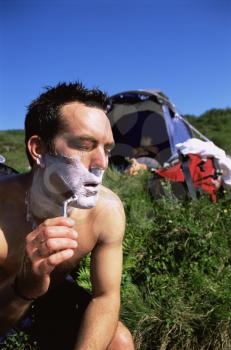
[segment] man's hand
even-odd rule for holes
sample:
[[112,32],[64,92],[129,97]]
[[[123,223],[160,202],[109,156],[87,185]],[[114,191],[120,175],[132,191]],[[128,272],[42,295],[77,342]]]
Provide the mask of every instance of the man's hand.
[[26,236],[26,254],[21,271],[17,277],[17,284],[21,293],[29,298],[36,298],[46,293],[50,284],[50,275],[56,266],[67,260],[73,256],[75,248],[77,247],[77,233],[73,227],[75,223],[72,219],[63,217],[56,217],[58,218],[47,219],[33,231]]

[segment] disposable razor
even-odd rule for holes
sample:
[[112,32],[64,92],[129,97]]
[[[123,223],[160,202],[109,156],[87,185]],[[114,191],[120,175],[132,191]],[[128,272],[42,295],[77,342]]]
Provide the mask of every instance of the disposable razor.
[[64,217],[68,217],[67,209],[69,204],[70,203],[77,200],[77,196],[75,195],[73,196],[67,200],[63,202],[62,214]]

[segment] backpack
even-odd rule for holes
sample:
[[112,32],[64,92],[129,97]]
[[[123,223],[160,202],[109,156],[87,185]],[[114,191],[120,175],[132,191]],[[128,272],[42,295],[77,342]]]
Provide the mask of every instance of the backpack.
[[0,177],[4,176],[13,175],[11,174],[16,174],[19,172],[17,171],[13,168],[9,166],[5,165],[7,164],[0,163]]
[[218,165],[217,159],[213,157],[203,158],[197,154],[190,154],[184,155],[180,153],[178,159],[169,164],[169,163],[158,169],[152,169],[153,177],[150,181],[149,185],[149,189],[152,195],[156,198],[165,195],[162,183],[163,179],[170,181],[172,193],[179,199],[191,198],[192,199],[196,199],[200,197],[201,193],[208,193],[212,202],[217,202],[218,198],[218,193],[221,188],[221,178],[222,172]]

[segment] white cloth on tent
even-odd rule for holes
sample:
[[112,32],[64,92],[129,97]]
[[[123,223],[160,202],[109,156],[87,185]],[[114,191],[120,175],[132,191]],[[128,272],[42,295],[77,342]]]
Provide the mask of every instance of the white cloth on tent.
[[229,187],[231,188],[231,157],[229,156],[227,156],[218,160],[220,168],[223,170],[222,179],[224,184]]
[[225,151],[219,148],[212,142],[211,141],[207,142],[201,140],[196,138],[191,138],[184,142],[185,143],[180,143],[176,144],[176,148],[183,154],[185,155],[190,153],[195,154],[200,154],[201,157],[211,157],[211,156],[216,158],[219,159],[226,157],[226,155]]
[[223,173],[222,176],[222,180],[225,185],[229,187],[231,187],[231,157],[227,156],[224,150],[216,146],[213,142],[209,141],[207,142],[199,140],[201,139],[192,138],[182,143],[179,143],[175,145],[178,151],[179,151],[184,155],[191,153],[194,154],[198,154],[203,158],[201,159],[208,157],[212,157],[216,158],[221,169]]
[[0,163],[5,163],[6,160],[5,157],[0,154]]

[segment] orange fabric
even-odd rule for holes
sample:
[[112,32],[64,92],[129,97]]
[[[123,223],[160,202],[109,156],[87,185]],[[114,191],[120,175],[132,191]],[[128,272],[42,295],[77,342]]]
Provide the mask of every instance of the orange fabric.
[[143,170],[147,170],[149,168],[144,164],[140,164],[135,158],[131,158],[129,161],[131,165],[130,165],[127,170],[126,168],[125,174],[135,176],[133,175],[137,175],[139,172],[139,171]]

